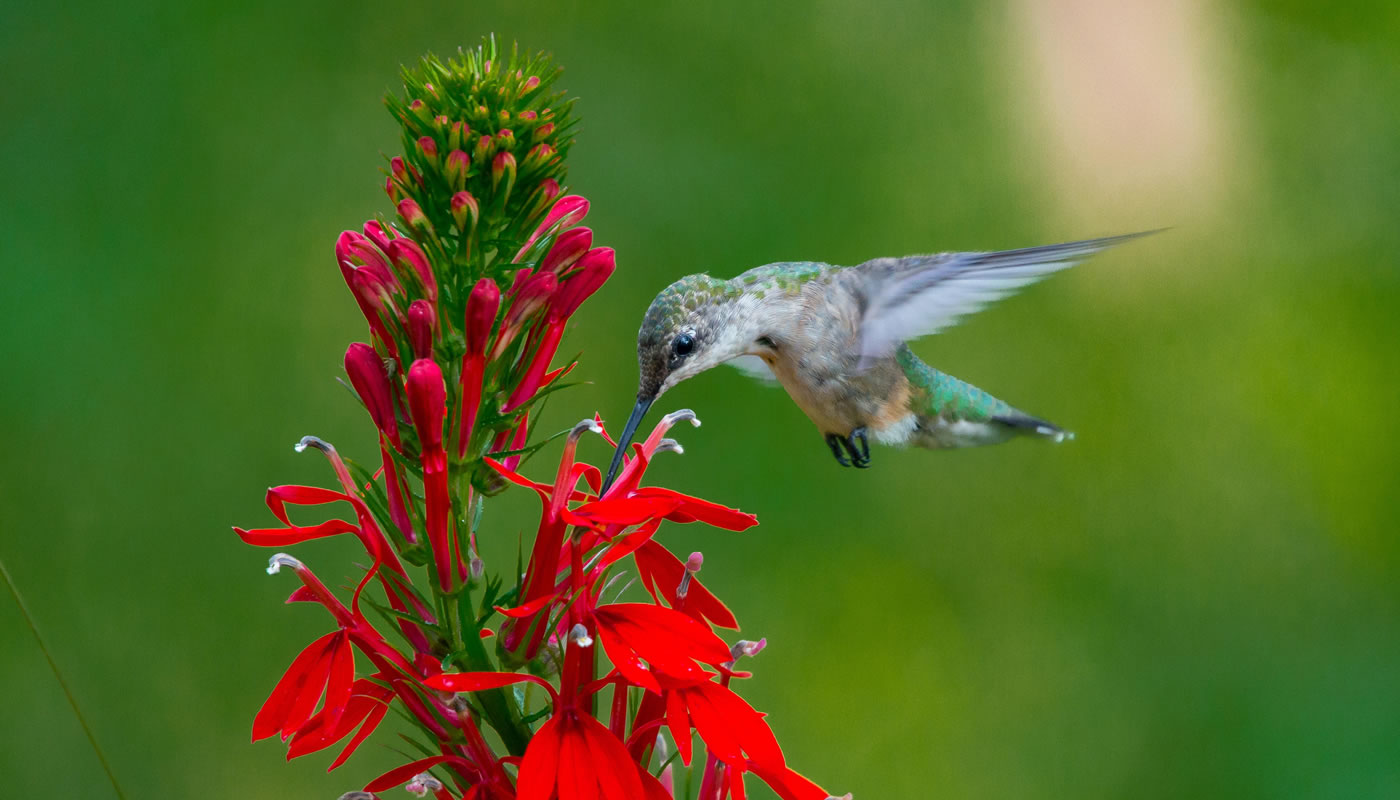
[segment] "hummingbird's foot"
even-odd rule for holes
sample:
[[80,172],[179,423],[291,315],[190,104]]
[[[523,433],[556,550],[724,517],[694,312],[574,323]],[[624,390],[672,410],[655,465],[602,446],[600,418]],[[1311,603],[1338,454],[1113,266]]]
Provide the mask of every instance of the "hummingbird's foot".
[[854,430],[845,441],[846,448],[849,452],[853,465],[858,468],[868,468],[870,464],[870,458],[866,427],[861,427]]
[[842,445],[846,443],[839,435],[832,433],[826,435],[825,441],[839,465],[847,468],[852,463],[844,456],[842,449]]

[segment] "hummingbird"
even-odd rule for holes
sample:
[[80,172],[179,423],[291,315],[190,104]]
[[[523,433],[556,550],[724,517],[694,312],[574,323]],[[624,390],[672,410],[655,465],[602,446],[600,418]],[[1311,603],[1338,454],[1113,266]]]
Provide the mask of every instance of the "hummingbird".
[[610,485],[638,425],[656,399],[679,383],[726,361],[776,380],[819,430],[828,449],[840,466],[869,467],[869,439],[885,445],[947,449],[993,444],[1024,436],[1061,442],[1074,434],[922,362],[905,342],[940,331],[988,303],[1110,247],[1156,232],[1146,232],[996,252],[957,252],[874,259],[852,267],[813,262],[782,262],[756,267],[726,281],[703,273],[684,276],[660,292],[647,309],[638,333],[639,389],[604,485]]

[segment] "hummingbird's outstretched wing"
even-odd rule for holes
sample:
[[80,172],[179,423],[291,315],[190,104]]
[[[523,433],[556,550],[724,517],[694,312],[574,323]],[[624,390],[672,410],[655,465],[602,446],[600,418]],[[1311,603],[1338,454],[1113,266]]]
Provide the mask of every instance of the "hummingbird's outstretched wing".
[[871,260],[851,270],[860,276],[867,302],[859,327],[859,354],[862,367],[891,354],[900,342],[928,335],[955,324],[958,319],[1050,273],[1065,269],[1104,249],[1156,231],[1138,233],[1059,244],[995,252],[961,252]]

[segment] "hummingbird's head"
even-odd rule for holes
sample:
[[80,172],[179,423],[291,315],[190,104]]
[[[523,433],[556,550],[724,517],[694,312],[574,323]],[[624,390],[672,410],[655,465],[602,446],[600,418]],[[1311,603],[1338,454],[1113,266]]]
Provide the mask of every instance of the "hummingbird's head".
[[619,439],[619,446],[604,486],[610,485],[624,452],[641,420],[655,399],[678,383],[740,354],[729,340],[725,323],[728,306],[741,293],[728,282],[703,274],[695,274],[680,279],[659,293],[648,308],[638,333],[639,384],[636,405]]

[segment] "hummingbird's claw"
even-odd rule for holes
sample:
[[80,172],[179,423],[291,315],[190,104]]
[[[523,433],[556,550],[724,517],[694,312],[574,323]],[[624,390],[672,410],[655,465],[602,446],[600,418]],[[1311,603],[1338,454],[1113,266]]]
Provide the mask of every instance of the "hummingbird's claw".
[[854,466],[858,468],[868,468],[870,464],[869,447],[865,427],[860,427],[851,432],[850,436],[844,441]]
[[842,446],[845,442],[838,434],[831,433],[826,435],[825,440],[833,455],[840,466],[847,467],[852,463],[843,455]]

